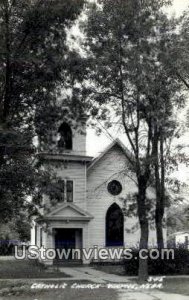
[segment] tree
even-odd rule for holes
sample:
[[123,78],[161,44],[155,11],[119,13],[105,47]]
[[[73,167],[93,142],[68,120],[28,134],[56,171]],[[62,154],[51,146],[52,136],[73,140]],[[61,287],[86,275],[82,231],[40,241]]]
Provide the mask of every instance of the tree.
[[[34,151],[33,137],[37,136],[40,137],[41,145],[41,149],[50,136],[50,132],[55,126],[55,118],[60,119],[67,113],[57,106],[57,98],[62,87],[67,88],[72,84],[74,73],[77,66],[77,60],[74,55],[69,49],[67,43],[67,29],[71,27],[79,14],[83,6],[83,0],[35,0],[31,1],[25,0],[0,0],[0,37],[1,41],[0,48],[0,200],[0,216],[1,222],[8,221],[14,216],[19,215],[20,209],[27,209],[32,213],[36,206],[32,206],[32,202],[27,200],[29,196],[33,196],[34,204],[39,204],[41,199],[40,189],[45,188],[49,179],[47,173],[40,171],[39,167],[40,161],[37,166]],[[69,106],[69,99],[64,96],[65,100],[65,106]]]
[[[189,10],[188,8],[178,20],[176,20],[177,24],[177,34],[175,34],[175,37],[173,41],[172,39],[172,44],[167,53],[167,61],[172,68],[178,78],[182,83],[184,87],[188,90],[189,88],[189,52],[188,54],[189,36],[188,30],[189,22]],[[172,61],[170,61],[170,57],[172,57]]]
[[[105,120],[109,115],[108,109],[115,112],[115,115],[122,126],[127,138],[131,153],[128,157],[131,167],[136,175],[138,188],[137,201],[137,208],[141,232],[140,245],[140,249],[148,249],[149,223],[149,218],[152,203],[147,198],[147,189],[152,181],[153,170],[156,165],[158,143],[162,138],[160,131],[161,126],[164,127],[166,121],[171,118],[173,103],[180,97],[175,92],[180,87],[174,76],[169,72],[168,75],[162,60],[163,52],[166,46],[166,38],[170,30],[167,17],[162,13],[161,9],[163,5],[167,4],[167,1],[142,1],[104,0],[98,1],[97,5],[93,4],[88,11],[88,17],[85,29],[86,36],[85,47],[89,50],[87,54],[89,58],[88,67],[89,73],[87,85],[87,91],[90,97],[92,107],[91,112],[92,116]],[[144,260],[139,260],[139,279],[146,279],[148,275],[147,268],[148,262]],[[164,123],[160,122],[167,116]],[[106,126],[111,125],[105,121]],[[158,206],[158,217],[160,213]],[[164,183],[163,175],[162,173],[163,185]]]
[[[160,241],[160,245],[163,245],[162,232],[161,225],[158,224],[162,223],[164,209],[163,208],[165,200],[165,181],[169,184],[169,180],[166,175],[166,172],[173,168],[177,168],[179,163],[188,163],[188,157],[185,151],[185,145],[177,145],[177,151],[176,156],[172,155],[171,143],[170,142],[175,135],[178,138],[180,136],[178,128],[178,124],[172,120],[172,125],[167,127],[171,128],[172,126],[172,131],[168,130],[168,135],[166,131],[167,126],[163,126],[166,128],[159,128],[159,148],[157,147],[156,174],[156,182],[157,200],[158,198],[156,213],[157,217],[157,229],[159,226],[159,230],[157,230],[158,240]],[[171,20],[173,27],[172,33],[167,40],[166,49],[164,49],[164,54],[162,58],[162,62],[168,74],[172,74],[173,78],[177,77],[178,85],[180,81],[181,86],[178,86],[178,91],[188,91],[189,85],[188,79],[189,71],[189,67],[188,63],[189,59],[188,52],[188,44],[189,40],[188,29],[188,19],[189,21],[188,8],[179,19],[175,19]],[[179,108],[183,107],[183,104],[187,104],[184,97],[179,97],[177,101],[173,103],[176,111]],[[167,122],[167,116],[165,115],[162,123]],[[177,180],[175,182],[177,186],[182,185],[181,181],[179,184]],[[187,105],[184,107],[187,108]],[[167,148],[167,144],[169,145]]]

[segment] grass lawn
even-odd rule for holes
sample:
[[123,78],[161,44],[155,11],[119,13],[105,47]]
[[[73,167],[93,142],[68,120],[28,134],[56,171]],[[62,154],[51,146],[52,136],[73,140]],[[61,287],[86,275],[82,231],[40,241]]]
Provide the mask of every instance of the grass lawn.
[[[17,283],[0,282],[0,299],[3,300],[7,299],[12,300],[17,300],[21,299],[30,300],[51,300],[53,299],[76,300],[80,299],[85,300],[118,300],[117,292],[113,290],[108,290],[107,288],[91,289],[73,289],[71,286],[77,282],[68,281],[65,289],[50,289],[46,290],[42,289],[31,289],[32,283],[34,283],[31,279],[30,281]],[[57,280],[56,282],[50,281],[51,282],[45,281],[45,284],[53,284],[57,285]],[[92,283],[84,281],[80,281],[76,283],[83,284],[90,284]],[[62,285],[66,282],[60,281],[59,280],[58,284]],[[3,285],[3,290],[2,288]]]
[[167,293],[180,294],[189,296],[189,276],[188,278],[184,278],[180,277],[181,278],[166,278],[164,282],[164,288],[161,290]]
[[21,260],[23,261],[18,261],[14,260],[16,261],[0,261],[0,279],[18,279],[22,278],[26,279],[33,278],[61,278],[68,277],[70,276],[66,275],[55,268],[52,270],[50,270],[36,261],[27,260],[27,261]]
[[92,267],[97,270],[99,270],[109,274],[114,274],[116,275],[125,276],[125,274],[124,265],[100,265],[96,264],[98,265],[93,265]]
[[[172,278],[166,278],[164,281],[164,287],[160,290],[167,293],[180,294],[189,296],[189,275],[188,278],[184,277]],[[119,265],[110,265],[112,266],[106,265],[96,265],[92,267],[96,268],[94,269],[100,270],[106,273],[110,274],[114,274],[118,275],[125,276],[124,267],[125,266]],[[131,282],[136,282],[136,279],[135,279],[131,277]]]

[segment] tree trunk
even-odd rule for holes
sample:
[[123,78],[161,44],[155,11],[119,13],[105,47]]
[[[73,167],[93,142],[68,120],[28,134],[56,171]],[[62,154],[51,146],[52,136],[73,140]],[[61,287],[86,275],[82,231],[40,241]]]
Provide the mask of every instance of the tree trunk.
[[156,204],[155,215],[156,231],[157,243],[158,249],[163,249],[164,247],[163,229],[163,225],[164,209],[164,205],[162,201],[162,197],[161,184],[159,176],[159,170],[156,175],[155,182],[156,180]]
[[160,249],[160,250],[164,248],[164,244],[163,229],[163,218],[162,214],[158,211],[157,212],[158,217],[157,215],[156,219],[156,232],[158,245],[158,249]]
[[160,249],[163,249],[164,247],[163,227],[163,221],[165,210],[165,167],[164,148],[164,140],[162,128],[160,130],[160,162],[161,176],[161,180],[160,184],[161,190],[160,204],[159,217],[158,224],[160,227],[159,232],[157,227],[157,234],[158,240],[160,244]]
[[[139,185],[139,193],[137,198],[138,202],[138,213],[140,226],[141,232],[139,250],[140,250],[144,249],[147,253],[148,249],[149,227],[148,220],[148,213],[146,205],[146,192],[148,179],[142,176],[138,179]],[[148,259],[143,259],[139,256],[139,264],[138,277],[140,282],[145,282],[148,278]]]
[[[145,249],[145,251],[148,251],[148,243],[149,231],[148,220],[145,221],[144,221],[141,223],[140,221],[141,232],[140,245],[139,249]],[[146,281],[148,278],[148,259],[143,259],[139,257],[139,264],[138,277],[140,282]]]
[[[155,220],[156,226],[156,233],[158,250],[164,248],[163,227],[164,207],[164,177],[162,171],[163,166],[162,164],[164,160],[162,151],[162,145],[160,145],[160,163],[159,160],[159,139],[161,144],[161,138],[162,134],[161,132],[157,132],[157,127],[155,130],[154,137],[153,152],[154,160],[155,176],[156,196]],[[161,173],[161,179],[160,176],[160,171]],[[163,171],[164,172],[164,168]]]

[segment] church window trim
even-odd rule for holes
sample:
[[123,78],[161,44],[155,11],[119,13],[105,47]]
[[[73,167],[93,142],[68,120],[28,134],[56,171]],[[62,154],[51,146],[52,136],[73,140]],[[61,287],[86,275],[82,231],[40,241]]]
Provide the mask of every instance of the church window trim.
[[38,230],[37,224],[35,224],[34,227],[35,243],[36,246],[38,242],[37,238]]
[[[124,245],[124,217],[123,212],[121,208],[118,204],[114,202],[108,209],[106,213],[105,220],[105,243],[106,247],[123,247]],[[115,216],[116,211],[120,214],[118,215],[122,218],[116,219],[120,221],[119,227],[116,229],[115,225],[113,229],[120,233],[117,236],[117,234],[115,235],[110,227],[110,221],[113,216],[114,214]],[[118,237],[119,235],[119,238],[116,242],[116,237]],[[115,217],[114,215],[114,219],[115,221]],[[111,229],[111,233],[110,231]]]
[[107,189],[110,195],[111,194],[113,196],[117,196],[121,194],[123,189],[122,184],[121,185],[120,181],[116,180],[113,180],[109,182],[107,188]]
[[[74,190],[75,192],[75,184],[74,180],[70,179],[62,179],[61,181],[64,185],[63,200],[63,202],[69,203],[73,203],[74,201],[75,195]],[[71,192],[69,193],[73,196],[72,197],[71,201],[67,201],[69,200],[68,197],[68,192]],[[71,183],[72,189],[71,187],[71,191],[68,191],[68,183]]]
[[43,245],[43,228],[41,227],[40,226],[39,233],[40,247],[44,246]]

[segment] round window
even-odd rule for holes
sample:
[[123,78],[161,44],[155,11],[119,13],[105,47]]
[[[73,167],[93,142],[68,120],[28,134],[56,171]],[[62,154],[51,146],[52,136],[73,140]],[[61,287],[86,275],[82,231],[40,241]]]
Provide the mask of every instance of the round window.
[[108,192],[113,195],[115,196],[119,195],[122,191],[122,186],[120,182],[116,180],[111,181],[108,185]]

